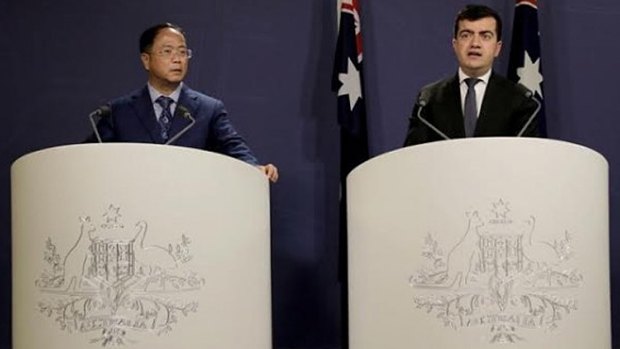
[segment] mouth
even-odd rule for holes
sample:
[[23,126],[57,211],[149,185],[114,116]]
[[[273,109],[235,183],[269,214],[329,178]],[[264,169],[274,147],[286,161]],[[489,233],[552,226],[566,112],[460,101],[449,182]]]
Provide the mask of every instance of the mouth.
[[482,57],[482,54],[480,52],[472,51],[467,53],[467,56],[471,58],[477,58]]

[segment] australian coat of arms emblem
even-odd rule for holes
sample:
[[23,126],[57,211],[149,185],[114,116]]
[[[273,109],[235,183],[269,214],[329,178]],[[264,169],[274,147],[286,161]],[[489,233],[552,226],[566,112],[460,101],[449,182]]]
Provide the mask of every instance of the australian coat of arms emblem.
[[556,232],[541,232],[537,230],[535,216],[514,217],[509,203],[501,199],[494,203],[486,215],[477,211],[470,211],[465,214],[462,232],[455,241],[440,243],[435,234],[429,232],[424,241],[422,255],[424,264],[410,276],[409,283],[414,292],[413,300],[417,309],[424,311],[441,321],[445,327],[460,330],[475,327],[488,327],[490,343],[508,343],[527,340],[527,332],[531,330],[552,330],[561,325],[562,319],[579,309],[573,292],[582,285],[583,276],[573,264],[574,251],[571,245],[571,233],[567,230]]
[[98,343],[103,346],[122,346],[132,342],[131,331],[150,332],[159,336],[170,332],[182,319],[197,311],[198,302],[188,299],[194,291],[201,289],[206,281],[188,267],[192,257],[190,250],[191,240],[184,233],[177,237],[177,241],[169,242],[167,246],[151,245],[148,238],[149,226],[144,219],[130,225],[125,225],[119,206],[110,205],[98,222],[89,216],[83,216],[76,220],[76,232],[62,232],[66,234],[75,234],[75,242],[67,251],[60,251],[51,236],[46,240],[43,255],[46,267],[35,282],[42,295],[38,305],[40,312],[56,322],[60,330],[72,333],[92,333],[91,343]]

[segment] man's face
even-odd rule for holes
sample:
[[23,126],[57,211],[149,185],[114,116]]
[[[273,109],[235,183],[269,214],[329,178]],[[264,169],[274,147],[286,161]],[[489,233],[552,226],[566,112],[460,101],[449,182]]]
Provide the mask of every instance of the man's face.
[[475,21],[463,20],[458,23],[458,31],[456,36],[453,40],[453,46],[460,68],[469,76],[474,77],[478,77],[485,74],[492,66],[495,57],[499,56],[502,42],[497,40],[496,26],[496,22],[494,18],[490,17],[486,17]]
[[166,28],[159,31],[155,38],[151,48],[148,53],[142,53],[141,58],[144,68],[149,72],[149,81],[154,87],[162,92],[170,92],[175,89],[184,78],[187,72],[188,64],[187,48],[184,36],[177,30],[170,28]]

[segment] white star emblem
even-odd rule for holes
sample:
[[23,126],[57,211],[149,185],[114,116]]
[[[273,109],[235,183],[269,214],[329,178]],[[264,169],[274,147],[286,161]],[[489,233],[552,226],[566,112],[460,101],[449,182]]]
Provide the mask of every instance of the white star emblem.
[[361,92],[361,88],[360,73],[349,57],[348,64],[347,73],[339,73],[339,80],[342,84],[338,91],[338,96],[348,95],[349,99],[351,111],[353,109],[358,100],[362,98]]
[[543,77],[540,71],[540,58],[533,62],[527,51],[525,51],[524,56],[524,66],[520,68],[517,68],[517,75],[520,77],[519,82],[535,93],[537,92],[541,98],[543,97],[542,93],[541,82],[543,81]]

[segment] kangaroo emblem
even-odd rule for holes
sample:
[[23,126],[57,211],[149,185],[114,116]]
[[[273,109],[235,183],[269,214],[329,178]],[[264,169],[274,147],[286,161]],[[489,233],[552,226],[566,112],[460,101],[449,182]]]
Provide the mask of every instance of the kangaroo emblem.
[[62,285],[65,286],[65,290],[78,290],[82,288],[82,284],[83,278],[87,270],[91,256],[89,249],[92,239],[92,234],[97,228],[92,224],[89,216],[81,217],[79,219],[81,223],[80,228],[80,233],[75,243],[70,249],[64,259],[63,266],[64,266],[63,281]]

